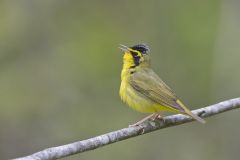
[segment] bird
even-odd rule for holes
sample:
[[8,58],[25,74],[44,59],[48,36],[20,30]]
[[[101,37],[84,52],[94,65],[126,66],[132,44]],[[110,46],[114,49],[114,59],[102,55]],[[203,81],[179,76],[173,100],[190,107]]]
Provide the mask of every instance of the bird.
[[139,112],[146,113],[153,113],[148,116],[134,124],[129,126],[137,126],[141,124],[147,120],[152,119],[150,120],[163,119],[160,113],[165,112],[178,113],[189,116],[194,119],[201,123],[205,123],[206,121],[197,115],[191,112],[180,100],[170,87],[164,83],[160,77],[155,73],[151,67],[150,60],[150,51],[149,47],[145,44],[141,43],[142,44],[137,44],[130,47],[120,44],[120,48],[124,54],[123,57],[123,64],[121,74],[121,81],[119,93],[122,101],[126,103],[129,107]]

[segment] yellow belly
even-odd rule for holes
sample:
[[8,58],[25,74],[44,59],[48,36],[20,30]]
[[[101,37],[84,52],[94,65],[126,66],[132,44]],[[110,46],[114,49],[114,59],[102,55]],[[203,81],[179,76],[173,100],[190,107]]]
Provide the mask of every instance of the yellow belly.
[[126,80],[122,80],[120,88],[120,96],[123,102],[127,103],[129,106],[130,107],[137,111],[145,113],[150,113],[166,111],[170,112],[174,112],[174,110],[168,107],[162,105],[151,100],[147,97],[140,93],[129,85]]

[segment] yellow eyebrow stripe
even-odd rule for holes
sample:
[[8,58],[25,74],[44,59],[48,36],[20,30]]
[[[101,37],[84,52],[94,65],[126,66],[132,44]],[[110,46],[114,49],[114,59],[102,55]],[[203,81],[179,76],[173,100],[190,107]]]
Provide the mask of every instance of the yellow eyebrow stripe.
[[142,55],[139,51],[131,49],[132,48],[128,48],[128,50],[134,52],[138,54],[137,56],[141,56]]

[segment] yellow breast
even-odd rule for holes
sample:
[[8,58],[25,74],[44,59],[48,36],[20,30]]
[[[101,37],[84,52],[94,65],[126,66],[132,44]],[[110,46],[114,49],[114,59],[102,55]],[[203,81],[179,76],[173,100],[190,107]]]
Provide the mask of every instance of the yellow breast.
[[131,54],[125,53],[124,57],[124,61],[123,68],[121,74],[121,84],[119,93],[122,100],[124,102],[128,104],[128,106],[140,112],[150,113],[164,111],[170,111],[170,108],[162,105],[151,100],[147,97],[138,91],[133,88],[129,83],[129,79],[131,75],[131,72],[135,72],[139,71],[137,69],[139,66],[132,67],[135,65],[133,60]]
[[122,70],[121,79],[122,79],[120,89],[120,96],[123,102],[127,103],[128,105],[128,106],[137,111],[145,113],[150,113],[162,111],[166,110],[166,107],[163,106],[152,101],[137,91],[129,84],[129,80],[130,74],[129,70],[125,69]]

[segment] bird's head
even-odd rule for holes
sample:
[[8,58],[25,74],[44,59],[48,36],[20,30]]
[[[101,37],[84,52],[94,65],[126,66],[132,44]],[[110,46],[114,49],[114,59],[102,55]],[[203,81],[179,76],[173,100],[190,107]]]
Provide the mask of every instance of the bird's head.
[[144,44],[138,44],[131,47],[128,47],[124,45],[120,45],[120,47],[119,47],[124,53],[124,63],[130,63],[128,64],[133,63],[131,64],[135,66],[144,65],[149,65],[150,61],[149,54],[150,50],[148,46]]

